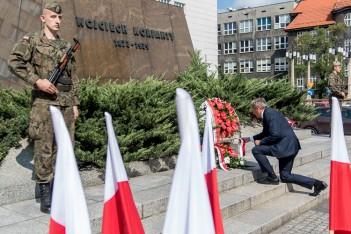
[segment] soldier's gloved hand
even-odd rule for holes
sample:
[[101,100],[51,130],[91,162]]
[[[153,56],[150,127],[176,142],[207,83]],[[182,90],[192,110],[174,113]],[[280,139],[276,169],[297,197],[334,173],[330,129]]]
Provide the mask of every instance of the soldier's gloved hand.
[[56,88],[49,80],[45,79],[38,79],[35,84],[37,88],[39,88],[41,90],[50,94],[58,93],[58,90]]

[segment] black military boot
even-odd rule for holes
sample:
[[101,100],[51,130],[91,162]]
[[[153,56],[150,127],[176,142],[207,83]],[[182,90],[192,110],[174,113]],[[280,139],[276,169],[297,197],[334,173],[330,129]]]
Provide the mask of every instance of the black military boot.
[[40,208],[41,212],[46,213],[50,213],[51,209],[51,187],[50,183],[43,183],[39,184],[39,185],[41,197],[41,203]]

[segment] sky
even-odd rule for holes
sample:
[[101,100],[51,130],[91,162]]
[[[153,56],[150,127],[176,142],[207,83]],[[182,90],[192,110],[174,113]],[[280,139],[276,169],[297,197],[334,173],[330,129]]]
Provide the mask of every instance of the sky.
[[217,0],[217,10],[220,12],[227,11],[225,10],[229,7],[232,7],[233,9],[237,9],[245,7],[255,7],[264,5],[268,5],[278,3],[291,1],[293,0]]

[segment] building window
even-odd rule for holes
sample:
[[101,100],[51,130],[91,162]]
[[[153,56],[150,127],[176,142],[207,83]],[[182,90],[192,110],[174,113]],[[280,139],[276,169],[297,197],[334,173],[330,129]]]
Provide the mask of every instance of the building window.
[[256,50],[259,51],[264,51],[271,50],[271,38],[261,38],[256,40]]
[[227,42],[229,43],[224,43],[224,54],[233,54],[237,53],[237,46],[236,42]]
[[169,0],[158,0],[160,2],[169,4],[168,3],[171,1]]
[[256,61],[257,68],[256,69],[257,72],[270,72],[271,70],[271,59],[269,58],[265,58],[267,59],[260,59]]
[[275,71],[287,71],[288,69],[288,61],[286,57],[278,57],[276,58],[275,59]]
[[300,91],[304,90],[305,86],[304,88],[304,77],[301,77],[297,78],[297,87]]
[[301,31],[297,32],[297,37],[298,37],[304,34],[306,31]]
[[240,73],[252,73],[253,71],[253,61],[251,60],[242,60],[244,61],[240,61]]
[[253,20],[242,20],[244,21],[240,21],[240,33],[245,33],[252,32],[253,30]]
[[351,13],[347,13],[344,18],[345,25],[349,27],[351,26]]
[[218,36],[221,36],[221,24],[218,24],[217,27]]
[[251,52],[253,52],[253,41],[251,38],[250,40],[242,41],[240,41],[240,53]]
[[346,38],[344,41],[344,46],[347,50],[350,46],[351,48],[351,38]]
[[[184,8],[185,4],[180,2],[176,2],[175,0],[174,5],[179,7]],[[169,2],[169,1],[168,0],[168,2]]]
[[309,81],[310,82],[311,82],[315,84],[316,84],[317,79],[317,75],[315,74],[313,75],[311,75]]
[[230,22],[228,23],[224,23],[224,35],[232,35],[232,34],[236,33],[236,22]]
[[258,18],[257,21],[257,31],[260,31],[271,30],[271,17],[265,17],[263,18]]
[[284,15],[279,15],[275,16],[275,22],[274,27],[275,29],[284,28],[290,23],[290,15],[288,14],[282,14]]
[[221,44],[218,44],[218,55],[221,55]]
[[237,63],[235,62],[225,62],[224,65],[224,73],[227,74],[232,73],[230,74],[234,73],[237,73]]
[[288,37],[286,36],[278,36],[276,37],[275,38],[275,48],[276,50],[281,49],[286,49],[288,46]]

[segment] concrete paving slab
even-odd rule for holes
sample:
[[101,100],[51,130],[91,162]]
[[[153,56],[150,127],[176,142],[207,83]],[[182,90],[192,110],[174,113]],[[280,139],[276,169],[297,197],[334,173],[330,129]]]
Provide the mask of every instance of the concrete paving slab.
[[10,210],[23,215],[30,218],[35,218],[45,216],[45,214],[40,211],[40,205],[39,201],[35,200],[31,199],[33,200],[27,200],[15,203],[9,204],[2,207],[9,210]]
[[3,234],[34,234],[32,233],[39,234],[47,234],[49,230],[49,228],[47,224],[42,224],[44,223],[37,222],[34,220],[28,220],[24,221],[16,223],[16,225],[6,226],[1,226],[0,229],[0,233]]
[[18,213],[12,210],[7,209],[2,207],[0,207],[0,227],[2,227],[15,224],[21,222],[22,222],[27,220],[31,218],[29,216]]

